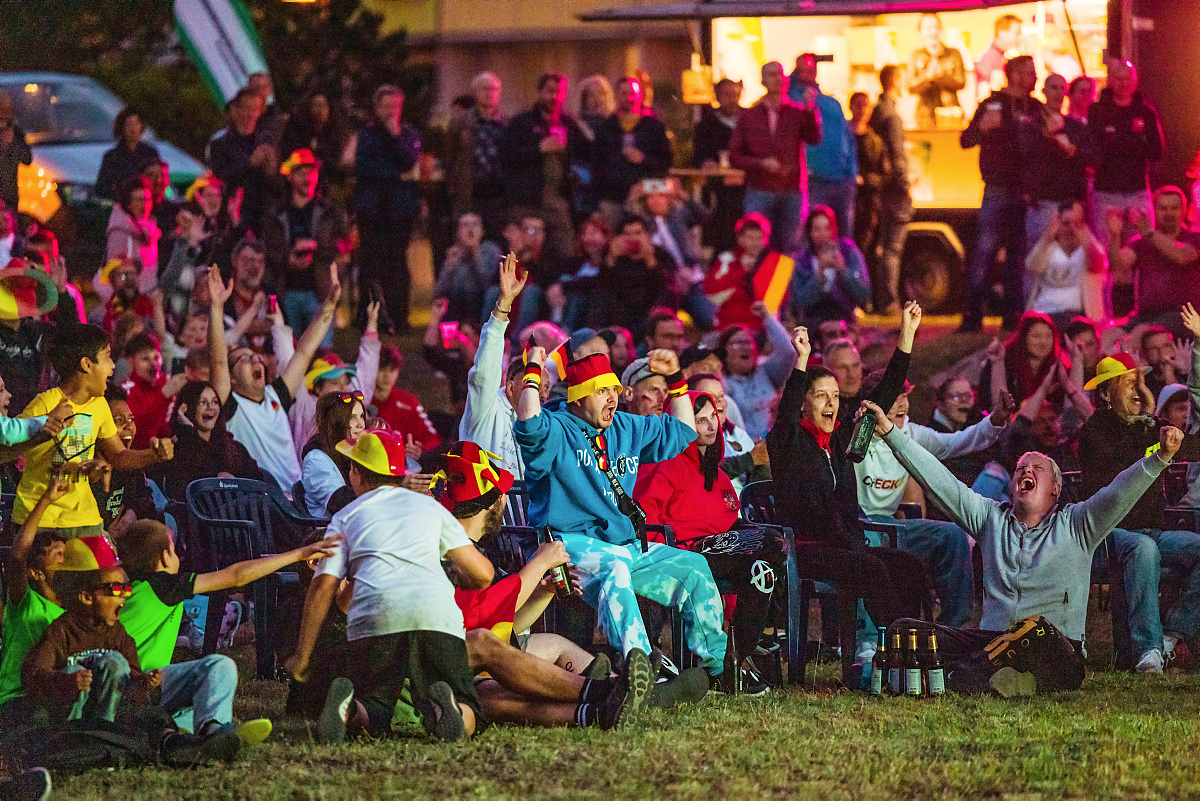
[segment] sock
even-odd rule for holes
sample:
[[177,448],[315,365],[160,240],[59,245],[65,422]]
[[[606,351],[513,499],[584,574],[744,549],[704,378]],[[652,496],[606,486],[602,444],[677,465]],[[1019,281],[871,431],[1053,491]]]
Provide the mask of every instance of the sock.
[[579,699],[581,703],[595,703],[600,701],[607,697],[612,691],[615,680],[610,678],[602,680],[587,679],[581,689]]
[[596,703],[581,703],[577,708],[570,728],[583,728],[596,725],[599,715],[599,711]]

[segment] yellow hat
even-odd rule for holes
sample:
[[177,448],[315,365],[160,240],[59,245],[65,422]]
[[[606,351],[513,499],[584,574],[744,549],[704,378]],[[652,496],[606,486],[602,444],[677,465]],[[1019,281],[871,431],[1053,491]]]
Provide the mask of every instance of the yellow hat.
[[401,477],[406,474],[407,455],[404,442],[400,433],[391,430],[381,429],[366,432],[355,441],[344,440],[336,445],[337,451],[374,473]]
[[317,380],[332,379],[344,374],[356,375],[356,366],[344,363],[336,354],[332,353],[322,358],[316,359],[305,376],[306,387],[311,393]]
[[1100,360],[1096,368],[1096,375],[1083,386],[1085,390],[1094,390],[1101,384],[1109,380],[1140,369],[1128,353],[1119,353],[1112,356],[1106,357]]

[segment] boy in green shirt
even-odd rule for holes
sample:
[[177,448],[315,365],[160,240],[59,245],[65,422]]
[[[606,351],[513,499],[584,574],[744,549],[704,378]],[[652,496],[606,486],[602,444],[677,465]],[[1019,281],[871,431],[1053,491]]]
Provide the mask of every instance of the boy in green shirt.
[[[47,508],[42,516],[41,527],[58,529],[64,538],[104,534],[98,506],[86,479],[96,480],[104,475],[110,465],[114,471],[140,470],[173,457],[173,442],[169,439],[152,439],[150,450],[128,450],[119,437],[104,392],[114,367],[107,336],[96,325],[61,326],[49,350],[48,359],[61,380],[60,386],[46,391],[34,398],[19,417],[26,418],[67,411],[66,424],[58,435],[28,450],[13,512],[13,520],[19,525],[23,524],[50,481],[51,475],[63,464],[71,464],[74,478],[69,492]],[[96,459],[98,450],[107,465]]]
[[[135,642],[143,669],[162,669],[162,707],[173,715],[191,707],[195,733],[202,735],[232,728],[232,707],[238,671],[232,659],[216,653],[188,662],[170,664],[179,633],[184,601],[196,595],[243,586],[294,563],[331,555],[341,537],[337,536],[281,554],[240,562],[218,571],[203,574],[181,573],[171,530],[158,521],[143,519],[134,523],[115,539],[124,565],[132,581],[132,594],[122,611],[121,622]],[[245,723],[236,729],[245,746],[265,740],[271,730],[271,721],[263,719]]]

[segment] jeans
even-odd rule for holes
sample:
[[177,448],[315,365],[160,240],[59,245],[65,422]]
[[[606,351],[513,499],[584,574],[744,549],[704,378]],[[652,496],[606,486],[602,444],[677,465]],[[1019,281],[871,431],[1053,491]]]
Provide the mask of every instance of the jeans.
[[770,242],[772,248],[783,254],[793,254],[798,248],[800,226],[807,213],[807,198],[802,190],[769,191],[751,188],[747,188],[744,201],[744,213],[759,213],[765,215],[772,227]]
[[[913,216],[913,205],[909,192],[888,189],[881,193],[878,224],[875,231],[875,237],[869,247],[869,263],[875,264],[872,280],[877,311],[886,311],[888,307],[903,301],[899,287],[901,259],[907,236],[907,228]],[[877,249],[880,255],[875,256]]]
[[855,202],[857,183],[855,178],[840,180],[826,180],[809,174],[808,183],[809,210],[819,205],[829,206],[834,212],[839,236],[848,237],[853,236],[854,226]]
[[205,734],[204,728],[212,722],[224,727],[232,723],[232,706],[237,683],[237,666],[230,657],[218,654],[211,654],[192,661],[169,664],[162,668],[162,695],[161,706],[174,717],[179,726],[196,734]]
[[990,276],[991,266],[1002,247],[1005,251],[1003,323],[1007,327],[1014,327],[1024,310],[1025,211],[1024,199],[1017,191],[987,184],[978,216],[978,241],[971,261],[962,324],[966,329],[978,329],[982,324],[985,302],[990,293]]
[[[408,265],[407,252],[415,220],[406,215],[391,219],[359,219],[358,224],[361,240],[358,257],[360,290],[365,298],[367,289],[374,286],[383,302],[382,320],[387,319],[400,333],[409,330],[408,316],[411,287],[411,276]],[[365,319],[365,303],[360,303],[360,316]]]
[[[285,320],[292,329],[297,338],[307,329],[309,325],[319,314],[322,302],[312,290],[287,290],[279,300]],[[320,346],[327,347],[332,347],[334,326],[330,325]]]
[[703,555],[651,542],[646,552],[642,553],[639,544],[617,545],[579,534],[564,533],[561,537],[573,563],[585,575],[581,587],[584,600],[598,612],[599,626],[610,643],[624,654],[637,647],[649,655],[651,647],[637,601],[639,596],[680,610],[686,644],[712,676],[723,672],[727,638],[722,630],[723,604],[707,561]]
[[[1123,567],[1129,610],[1129,626],[1135,651],[1140,655],[1153,648],[1162,649],[1164,632],[1189,640],[1200,632],[1200,570],[1200,535],[1189,531],[1163,531],[1156,529],[1133,530],[1113,529],[1117,560]],[[1162,580],[1180,586],[1179,596],[1165,619],[1160,618],[1159,589]],[[1102,548],[1096,552],[1096,566],[1107,566],[1107,557]]]
[[129,683],[130,667],[124,656],[112,651],[90,653],[70,663],[61,671],[69,674],[84,670],[91,671],[92,681],[89,689],[80,691],[78,699],[71,705],[67,720],[84,719],[114,721],[122,696]]

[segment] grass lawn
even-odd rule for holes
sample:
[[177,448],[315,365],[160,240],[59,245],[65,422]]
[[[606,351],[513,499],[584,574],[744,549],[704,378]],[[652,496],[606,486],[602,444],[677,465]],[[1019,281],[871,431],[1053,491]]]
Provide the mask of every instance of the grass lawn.
[[[58,779],[55,797],[73,799],[162,799],[577,798],[692,798],[696,799],[795,798],[1083,798],[1200,797],[1200,770],[1196,758],[1200,712],[1200,675],[1139,676],[1102,672],[1110,658],[1105,611],[1092,610],[1089,631],[1091,673],[1080,691],[1013,702],[989,698],[955,697],[926,702],[903,699],[874,699],[834,688],[832,665],[809,671],[809,686],[755,699],[712,695],[699,705],[672,712],[650,711],[633,731],[619,734],[590,730],[492,728],[469,742],[448,747],[420,739],[360,742],[341,748],[315,745],[303,723],[284,720],[269,743],[243,754],[235,764],[188,771],[140,770],[101,772]],[[241,718],[280,715],[285,691],[283,684],[242,680],[236,712]],[[235,652],[245,676],[252,672],[250,648]]]

